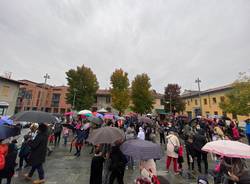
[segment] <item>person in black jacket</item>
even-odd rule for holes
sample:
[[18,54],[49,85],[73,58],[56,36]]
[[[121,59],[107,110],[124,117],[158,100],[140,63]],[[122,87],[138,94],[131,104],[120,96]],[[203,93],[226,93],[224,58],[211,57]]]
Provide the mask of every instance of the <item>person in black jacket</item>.
[[34,184],[43,183],[45,182],[44,175],[43,164],[45,161],[47,148],[48,136],[48,130],[47,125],[43,124],[40,124],[38,130],[38,132],[34,139],[29,142],[29,145],[31,149],[30,160],[30,164],[32,167],[29,173],[30,174],[26,174],[25,177],[30,180],[36,169],[38,172],[39,176],[39,180],[36,180],[33,182]]
[[207,153],[202,151],[203,150],[201,150],[203,146],[207,143],[207,140],[205,135],[205,131],[203,129],[199,129],[195,135],[194,137],[193,146],[194,149],[196,154],[198,166],[199,171],[201,174],[201,159],[203,160],[205,167],[205,173],[209,172],[208,171],[208,166]]
[[16,146],[14,143],[10,143],[12,144],[9,144],[8,148],[8,152],[5,158],[5,162],[6,164],[3,170],[0,171],[0,184],[2,183],[2,179],[5,178],[7,179],[7,184],[11,184],[11,179],[14,174],[15,170],[16,162],[17,155],[18,153]]
[[110,182],[108,183],[113,184],[115,179],[117,178],[118,184],[124,184],[123,178],[124,176],[125,168],[127,161],[125,155],[121,152],[120,147],[121,146],[117,145],[113,147],[112,148],[110,156],[111,162],[110,169],[111,171]]

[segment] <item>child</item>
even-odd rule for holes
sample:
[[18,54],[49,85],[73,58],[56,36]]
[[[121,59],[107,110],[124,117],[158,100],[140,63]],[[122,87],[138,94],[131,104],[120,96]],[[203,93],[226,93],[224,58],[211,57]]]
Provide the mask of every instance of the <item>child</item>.
[[102,175],[103,169],[104,157],[102,156],[102,152],[100,150],[100,145],[96,145],[95,148],[95,154],[93,158],[92,157],[91,165],[90,180],[90,184],[102,184]]
[[28,159],[30,152],[30,145],[29,147],[28,142],[30,137],[29,135],[25,135],[24,138],[24,140],[21,146],[19,154],[19,169],[18,167],[17,171],[22,169],[23,165],[23,161],[25,160],[26,164],[25,168],[26,167],[28,166]]
[[63,134],[64,142],[64,146],[68,145],[67,144],[67,140],[69,136],[69,129],[65,127],[63,127]]
[[183,146],[181,143],[178,151],[178,163],[179,169],[178,167],[180,173],[181,171],[182,173],[182,163],[184,162],[183,155]]

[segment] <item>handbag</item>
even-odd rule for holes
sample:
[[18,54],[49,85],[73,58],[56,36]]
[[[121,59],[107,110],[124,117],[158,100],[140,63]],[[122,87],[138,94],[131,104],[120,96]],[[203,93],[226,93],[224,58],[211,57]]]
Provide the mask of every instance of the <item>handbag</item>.
[[173,143],[169,138],[169,140],[174,147],[174,152],[178,154],[179,152],[179,146],[173,144]]

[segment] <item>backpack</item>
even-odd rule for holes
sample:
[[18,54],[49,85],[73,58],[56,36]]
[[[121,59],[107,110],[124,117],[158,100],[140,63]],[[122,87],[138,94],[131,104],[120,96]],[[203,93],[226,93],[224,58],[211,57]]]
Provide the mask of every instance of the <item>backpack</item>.
[[5,168],[6,161],[5,158],[8,152],[8,145],[4,144],[1,145],[0,143],[0,171]]

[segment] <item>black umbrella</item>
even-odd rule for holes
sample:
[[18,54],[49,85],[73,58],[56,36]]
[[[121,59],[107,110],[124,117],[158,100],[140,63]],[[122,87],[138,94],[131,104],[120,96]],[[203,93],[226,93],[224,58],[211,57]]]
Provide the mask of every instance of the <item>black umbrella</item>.
[[20,135],[21,131],[20,127],[16,126],[2,125],[0,127],[0,140],[6,139],[10,137],[14,137],[15,136]]
[[12,120],[17,121],[23,121],[39,123],[57,123],[58,121],[56,117],[49,113],[40,111],[22,111],[24,112],[20,112],[11,117]]
[[62,126],[72,130],[76,128],[71,124],[67,123],[63,123]]

